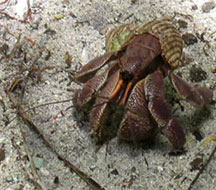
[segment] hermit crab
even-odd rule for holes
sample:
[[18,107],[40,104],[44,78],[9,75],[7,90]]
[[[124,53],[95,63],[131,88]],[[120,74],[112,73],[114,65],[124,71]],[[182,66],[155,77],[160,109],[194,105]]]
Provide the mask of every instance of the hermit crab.
[[118,125],[118,130],[117,134],[120,139],[128,141],[141,141],[146,140],[152,137],[158,129],[165,135],[172,144],[174,148],[181,148],[185,142],[185,135],[183,130],[176,118],[173,115],[165,99],[163,85],[163,78],[168,77],[172,85],[182,99],[186,100],[196,106],[201,107],[208,103],[212,100],[213,93],[210,89],[192,84],[189,84],[178,76],[173,73],[173,70],[178,67],[182,53],[183,43],[181,36],[175,27],[167,21],[158,20],[154,20],[139,26],[132,24],[124,24],[114,29],[107,35],[106,42],[106,53],[92,60],[81,68],[79,72],[75,77],[76,81],[84,83],[83,88],[75,91],[73,102],[77,109],[86,109],[87,105],[90,105],[90,124],[98,141],[103,141],[106,135],[106,131],[114,125]]

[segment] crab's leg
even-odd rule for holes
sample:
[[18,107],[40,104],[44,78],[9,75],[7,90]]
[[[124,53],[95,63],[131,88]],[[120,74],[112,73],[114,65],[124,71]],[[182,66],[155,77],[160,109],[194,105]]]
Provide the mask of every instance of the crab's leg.
[[155,72],[147,76],[145,80],[145,86],[144,86],[146,98],[148,102],[148,107],[151,114],[155,120],[162,129],[162,131],[172,144],[175,148],[179,148],[183,146],[185,142],[185,136],[183,130],[180,125],[176,119],[172,114],[166,101],[164,96],[163,85],[163,76],[161,72],[159,71],[155,71]]
[[113,66],[112,66],[104,72],[102,74],[95,76],[87,81],[83,86],[82,89],[79,89],[75,92],[73,100],[74,105],[78,108],[82,108],[84,106],[89,102],[91,101],[94,96],[105,83],[107,79],[109,76],[110,75],[117,70],[118,70],[118,66],[117,64],[113,64]]
[[115,52],[110,52],[106,53],[101,56],[97,57],[89,62],[85,65],[82,68],[76,76],[75,79],[79,82],[85,83],[83,82],[85,82],[95,75],[95,73],[109,61],[115,54]]
[[108,79],[107,82],[104,87],[98,95],[91,111],[90,116],[90,124],[95,133],[96,137],[98,141],[101,141],[103,137],[104,128],[105,126],[105,122],[107,121],[108,113],[108,104],[117,85],[119,80],[120,75],[120,71],[118,69],[117,71],[111,72],[111,74]]
[[155,123],[151,117],[151,115],[148,109],[147,102],[145,97],[144,88],[144,79],[143,79],[136,84],[131,93],[129,97],[127,102],[124,116],[119,128],[118,133],[118,137],[123,140],[130,141],[136,141],[145,140],[153,136],[154,135],[157,128]]
[[89,102],[91,102],[90,101],[96,93],[101,87],[105,82],[107,78],[108,74],[108,72],[104,72],[103,74],[96,76],[90,79],[83,85],[82,89],[79,89],[75,92],[73,100],[74,105],[78,108],[81,108]]
[[188,83],[178,76],[173,73],[173,72],[169,70],[167,73],[168,76],[173,86],[182,99],[183,99],[190,102],[191,103],[196,106],[202,107],[203,106],[211,101],[213,97],[213,90],[211,90],[205,87],[202,87],[191,84]]

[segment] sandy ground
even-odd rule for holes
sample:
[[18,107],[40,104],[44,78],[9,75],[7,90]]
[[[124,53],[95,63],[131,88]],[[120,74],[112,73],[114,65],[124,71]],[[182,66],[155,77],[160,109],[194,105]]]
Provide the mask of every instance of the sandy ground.
[[[23,97],[19,101],[25,109],[45,103],[64,100],[73,98],[74,90],[80,87],[75,82],[70,83],[70,78],[67,69],[75,70],[89,59],[104,53],[105,41],[105,36],[108,30],[122,23],[134,23],[141,24],[147,21],[164,17],[170,17],[182,35],[188,33],[193,34],[195,39],[187,40],[184,49],[188,64],[176,70],[185,80],[209,87],[213,87],[216,77],[216,73],[211,73],[211,68],[216,67],[216,14],[215,1],[204,5],[208,1],[194,0],[167,0],[163,1],[141,0],[115,0],[111,1],[89,0],[67,0],[55,1],[35,0],[31,2],[32,22],[21,22],[23,18],[22,12],[16,15],[16,1],[11,1],[0,6],[2,11],[17,19],[10,18],[4,14],[0,14],[0,190],[17,190],[22,189],[26,190],[37,189],[32,180],[32,171],[20,129],[24,130],[27,146],[36,166],[42,189],[71,190],[86,190],[91,189],[82,179],[73,172],[43,143],[42,139],[17,116],[16,112],[2,85],[25,78],[26,80],[15,88],[13,93],[17,99],[25,86]],[[171,189],[187,189],[198,172],[200,167],[208,158],[215,146],[215,142],[209,142],[206,146],[201,145],[203,139],[216,135],[216,104],[211,104],[201,110],[193,107],[187,103],[181,101],[184,111],[176,102],[172,103],[175,115],[185,130],[187,141],[184,148],[184,152],[178,155],[173,155],[173,149],[169,142],[159,133],[153,143],[127,143],[120,141],[115,137],[105,144],[95,154],[96,145],[89,126],[88,120],[84,120],[73,108],[66,110],[73,103],[70,101],[65,103],[53,104],[36,108],[27,112],[31,118],[54,147],[72,163],[96,181],[104,188],[108,190],[128,189],[132,190]],[[215,154],[212,159],[192,188],[193,189],[214,189],[216,185],[216,159]],[[30,68],[35,72],[39,68],[51,68],[44,71],[40,75],[36,72],[28,73]],[[71,58],[71,62],[64,59],[67,51]],[[28,69],[21,73],[21,69]],[[21,35],[18,44],[17,38]],[[61,110],[63,114],[58,114]],[[216,96],[214,92],[214,101]]]

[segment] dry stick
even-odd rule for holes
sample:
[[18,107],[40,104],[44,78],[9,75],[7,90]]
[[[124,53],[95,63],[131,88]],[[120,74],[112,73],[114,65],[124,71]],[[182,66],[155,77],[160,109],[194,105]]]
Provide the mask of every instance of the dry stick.
[[[37,105],[24,110],[24,112],[28,112],[29,111],[40,107],[54,104],[63,103],[67,102],[72,101],[72,99],[68,99],[68,100],[57,101],[51,102],[46,103]],[[9,123],[6,125],[8,125],[17,117],[15,116],[11,119],[10,119]],[[74,106],[70,106],[66,109],[62,111],[66,111],[72,107]]]
[[0,5],[6,4],[5,3],[9,0],[4,0],[6,1],[0,2]]
[[191,183],[187,190],[191,190],[191,189],[195,183],[196,182],[203,171],[209,163],[210,161],[213,157],[216,151],[216,145],[215,147],[211,153],[208,158],[199,171]]
[[47,189],[44,185],[40,180],[40,178],[37,172],[36,168],[34,164],[34,162],[29,150],[26,140],[24,130],[22,126],[20,125],[19,124],[20,131],[23,139],[25,151],[26,151],[28,158],[30,162],[31,170],[32,170],[33,178],[29,176],[29,177],[38,188],[42,190],[47,190]]
[[2,14],[11,19],[16,20],[23,23],[29,23],[29,21],[22,20],[14,17],[9,14],[6,12],[0,11],[0,14]]
[[68,102],[74,100],[72,98],[70,99],[64,100],[51,102],[40,104],[33,107],[31,107],[23,111],[27,112],[33,109],[34,109],[44,106],[55,104]]
[[29,17],[29,21],[32,22],[33,21],[31,9],[30,2],[29,0],[27,2],[28,9],[27,14],[25,19],[24,17],[24,20],[28,19],[26,18]]
[[[27,14],[24,19],[24,20],[22,20],[12,16],[6,12],[4,12],[0,11],[0,14],[2,14],[10,18],[10,19],[14,19],[20,21],[21,22],[28,23],[33,21],[32,16],[30,4],[30,1],[28,0],[27,3],[28,8],[27,13]],[[4,4],[8,2],[8,0],[6,0],[2,2],[1,1],[0,5]],[[25,20],[27,19],[27,17],[29,17],[29,21]]]
[[21,116],[25,123],[26,123],[33,128],[38,135],[42,138],[44,142],[59,158],[64,161],[65,164],[69,166],[72,170],[73,171],[89,185],[92,189],[97,190],[106,190],[102,187],[95,181],[86,174],[80,170],[64,157],[64,156],[57,152],[57,151],[49,142],[46,138],[40,131],[36,125],[30,120],[28,116],[25,112],[23,107],[19,105],[17,101],[9,91],[7,88],[5,88],[8,95],[10,99],[16,108],[19,115]]

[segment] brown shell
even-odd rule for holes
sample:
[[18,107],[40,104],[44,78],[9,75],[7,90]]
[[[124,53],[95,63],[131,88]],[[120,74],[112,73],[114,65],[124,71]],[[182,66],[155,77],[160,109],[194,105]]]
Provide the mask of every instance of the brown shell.
[[156,37],[160,40],[162,51],[162,56],[163,58],[173,69],[179,66],[179,62],[182,54],[183,45],[183,41],[181,36],[177,29],[173,26],[170,22],[161,20],[155,20],[148,22],[143,25],[136,30],[138,34],[147,32]]

